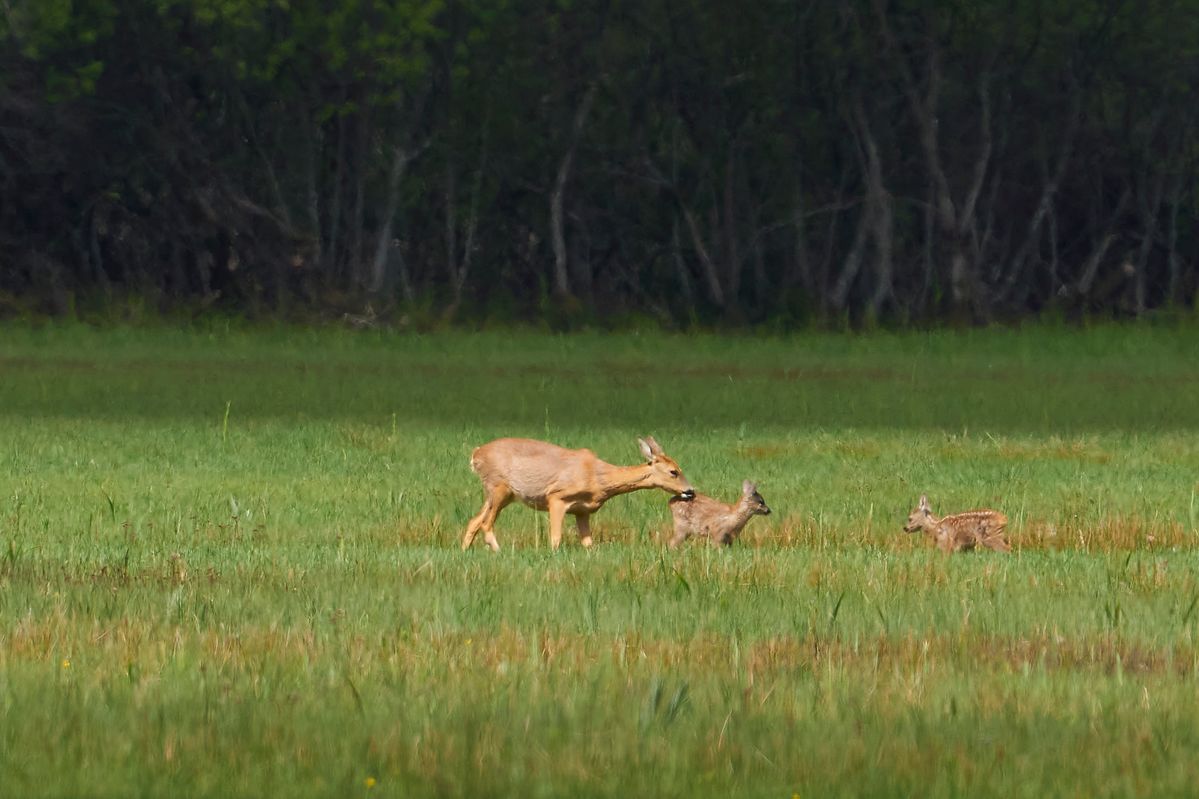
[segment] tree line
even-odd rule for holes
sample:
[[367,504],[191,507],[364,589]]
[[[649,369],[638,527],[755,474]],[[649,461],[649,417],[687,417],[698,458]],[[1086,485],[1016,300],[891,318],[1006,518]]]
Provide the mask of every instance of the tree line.
[[223,308],[256,314],[351,310],[455,320],[541,316],[563,320],[639,314],[675,323],[848,320],[994,319],[1058,311],[1139,315],[1158,308],[1193,307],[1199,290],[1199,135],[1199,0],[842,0],[757,0],[751,3],[657,0],[0,0],[0,312],[32,308],[67,314],[79,305],[135,296],[154,307]]

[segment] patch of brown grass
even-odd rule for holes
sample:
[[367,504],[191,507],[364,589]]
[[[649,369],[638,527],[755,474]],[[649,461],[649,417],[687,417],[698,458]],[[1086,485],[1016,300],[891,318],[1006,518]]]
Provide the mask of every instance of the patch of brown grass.
[[1033,443],[1023,441],[1019,442],[1005,441],[999,445],[996,454],[998,458],[1020,462],[1050,460],[1067,461],[1092,464],[1106,464],[1112,460],[1112,455],[1093,441],[1082,439],[1064,440],[1057,437],[1052,437],[1044,441]]
[[1009,535],[1015,547],[1025,549],[1047,549],[1057,551],[1107,552],[1114,551],[1194,549],[1199,545],[1199,540],[1180,522],[1169,520],[1148,520],[1134,515],[1113,515],[1094,523],[1077,520],[1058,522],[1041,519],[1027,520],[1015,536],[1009,527]]

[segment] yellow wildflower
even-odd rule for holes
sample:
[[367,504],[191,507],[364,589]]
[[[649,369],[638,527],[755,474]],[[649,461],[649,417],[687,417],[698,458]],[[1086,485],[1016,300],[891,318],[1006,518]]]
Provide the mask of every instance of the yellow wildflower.
[[61,667],[64,669],[69,669],[71,665],[70,659],[64,658],[61,663]]
[[376,778],[372,776],[368,776],[364,782],[365,785],[368,790],[374,788],[377,784]]

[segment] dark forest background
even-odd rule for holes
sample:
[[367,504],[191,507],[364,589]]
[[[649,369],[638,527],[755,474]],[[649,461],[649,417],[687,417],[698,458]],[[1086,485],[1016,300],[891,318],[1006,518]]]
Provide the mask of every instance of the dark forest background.
[[430,320],[659,318],[669,323],[988,320],[1058,312],[1136,315],[1162,308],[1194,308],[1199,288],[1199,103],[1199,1],[879,0],[745,2],[589,0],[0,0],[0,313],[73,313],[135,298],[154,310],[211,308],[258,315],[350,312],[367,323],[409,315]]

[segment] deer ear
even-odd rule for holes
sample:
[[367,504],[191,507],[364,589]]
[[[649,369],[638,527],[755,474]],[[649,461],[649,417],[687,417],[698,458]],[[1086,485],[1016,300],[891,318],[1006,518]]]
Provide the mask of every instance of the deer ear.
[[930,510],[927,495],[922,494],[919,501],[919,510],[926,511]]
[[656,441],[653,436],[646,436],[644,442],[648,447],[652,455],[657,456],[664,456],[665,454],[661,446]]
[[638,438],[639,449],[647,461],[652,461],[654,457],[654,453],[650,443],[644,439]]
[[744,496],[752,496],[757,490],[757,486],[749,480],[744,480],[742,488]]

